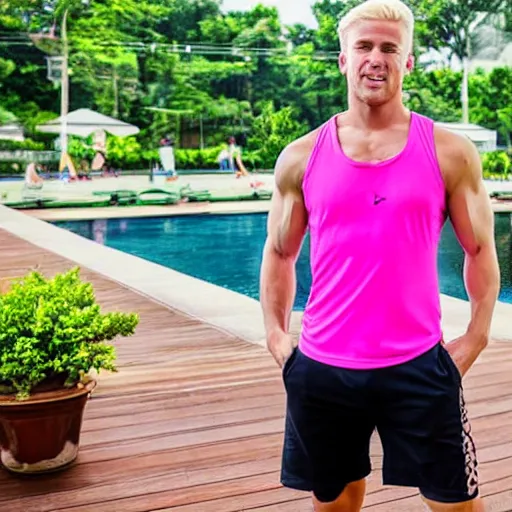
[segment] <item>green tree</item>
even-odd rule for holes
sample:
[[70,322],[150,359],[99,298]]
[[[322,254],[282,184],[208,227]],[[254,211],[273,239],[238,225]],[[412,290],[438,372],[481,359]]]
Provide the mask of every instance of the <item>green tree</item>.
[[510,6],[509,0],[408,0],[415,10],[422,13],[422,21],[426,30],[422,32],[423,42],[427,47],[439,50],[445,48],[449,50],[451,56],[456,56],[463,65],[464,70],[461,87],[462,97],[462,117],[464,122],[469,122],[468,71],[468,61],[474,53],[479,44],[479,33],[478,29],[492,20],[502,16],[509,12]]
[[494,69],[489,73],[485,73],[481,71],[470,76],[469,87],[470,85],[471,109],[471,121],[491,129],[497,130],[503,139],[504,143],[510,146],[510,139],[512,132],[510,125],[510,105],[512,105],[512,67],[500,67]]
[[306,124],[298,120],[296,112],[290,107],[285,107],[276,112],[272,101],[266,101],[259,107],[261,114],[255,118],[251,135],[248,140],[249,144],[249,149],[253,149],[265,168],[273,168],[278,154],[283,150],[286,145],[307,132],[308,128]]

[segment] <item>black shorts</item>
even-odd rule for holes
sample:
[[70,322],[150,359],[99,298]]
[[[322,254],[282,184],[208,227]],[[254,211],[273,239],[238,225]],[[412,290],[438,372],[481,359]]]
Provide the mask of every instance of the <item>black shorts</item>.
[[287,395],[287,408],[281,479],[283,486],[306,491],[312,491],[320,502],[332,502],[339,496],[347,484],[364,478],[372,472],[369,451],[371,436],[376,428],[383,445],[383,484],[417,487],[426,499],[447,503],[464,502],[478,497],[477,459],[463,398],[460,374],[449,354],[439,343],[434,348],[413,360],[400,365],[374,370],[354,370],[338,368],[315,361],[296,349],[283,367],[283,377]]

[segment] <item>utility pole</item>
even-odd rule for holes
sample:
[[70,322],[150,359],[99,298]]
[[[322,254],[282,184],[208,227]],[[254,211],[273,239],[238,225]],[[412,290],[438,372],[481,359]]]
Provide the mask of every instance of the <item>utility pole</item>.
[[63,51],[61,77],[61,155],[61,162],[63,157],[67,158],[68,137],[67,136],[67,124],[66,117],[68,113],[69,103],[69,85],[68,62],[69,52],[67,34],[67,20],[68,10],[67,8],[63,15],[62,26],[62,39]]
[[461,91],[462,115],[462,122],[468,125],[469,121],[469,63],[471,50],[470,41],[470,33],[468,28],[466,32],[466,47],[465,56],[462,60],[463,70],[463,77]]
[[202,114],[201,112],[199,116],[200,122],[200,149],[203,150],[204,148],[204,143],[203,124],[203,119]]
[[119,93],[118,84],[119,78],[115,64],[113,66],[113,73],[112,77],[113,83],[113,94],[114,98],[113,117],[117,118],[119,114]]
[[469,123],[470,116],[469,101],[469,80],[471,56],[473,50],[471,42],[471,36],[486,18],[487,13],[483,12],[476,14],[476,18],[464,28],[465,46],[465,55],[462,59],[462,69],[463,75],[461,89],[462,119],[463,123]]

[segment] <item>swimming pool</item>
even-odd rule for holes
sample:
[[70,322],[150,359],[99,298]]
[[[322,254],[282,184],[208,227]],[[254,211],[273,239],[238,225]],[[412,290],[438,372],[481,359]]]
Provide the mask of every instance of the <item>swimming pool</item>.
[[[259,298],[259,274],[262,251],[265,239],[267,214],[258,213],[234,215],[190,215],[164,218],[122,219],[85,221],[54,222],[55,225],[106,245],[257,299]],[[467,300],[462,278],[463,255],[450,223],[444,229],[440,246],[438,262],[441,292],[459,298]],[[496,214],[496,235],[502,278],[501,301],[512,303],[512,227],[510,214]],[[293,309],[302,310],[306,303],[311,283],[309,267],[309,239],[306,238],[297,265],[297,295]]]

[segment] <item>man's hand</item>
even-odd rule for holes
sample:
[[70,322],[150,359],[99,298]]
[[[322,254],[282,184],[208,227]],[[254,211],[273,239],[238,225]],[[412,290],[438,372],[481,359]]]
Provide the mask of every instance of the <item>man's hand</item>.
[[471,333],[467,333],[462,336],[446,344],[443,344],[459,371],[462,377],[464,376],[476,360],[484,348],[486,347],[488,340],[483,337],[475,335]]
[[277,363],[280,368],[282,368],[292,353],[294,348],[294,344],[291,335],[282,332],[272,335],[267,341],[267,345],[268,349]]

